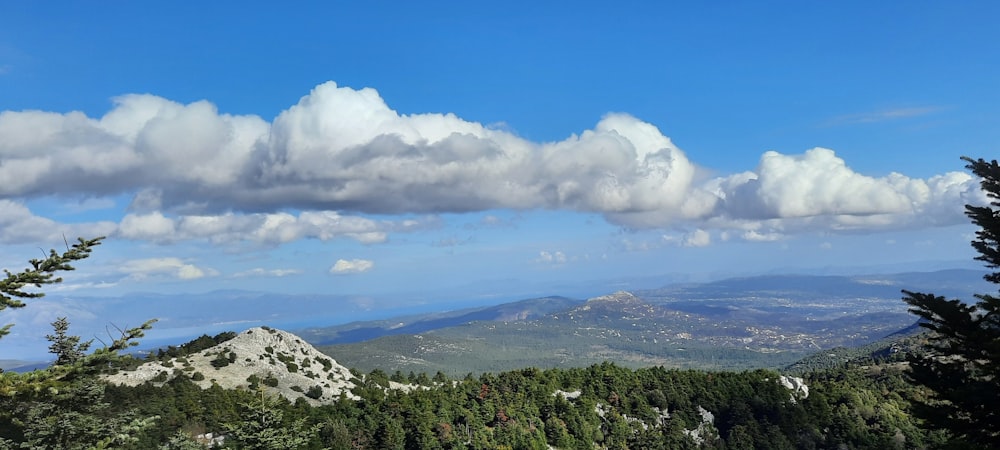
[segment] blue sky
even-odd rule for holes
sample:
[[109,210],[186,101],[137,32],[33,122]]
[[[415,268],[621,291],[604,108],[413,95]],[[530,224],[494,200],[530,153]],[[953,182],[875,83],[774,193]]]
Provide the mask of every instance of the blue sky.
[[562,286],[611,286],[621,280],[664,280],[773,272],[938,268],[969,260],[971,232],[961,206],[984,199],[958,157],[994,157],[1000,137],[1000,32],[993,22],[1000,10],[995,2],[913,2],[558,2],[316,2],[312,3],[214,2],[135,3],[17,2],[0,7],[0,267],[15,268],[66,237],[108,235],[105,245],[55,292],[61,295],[120,296],[131,292],[200,293],[226,288],[295,293],[412,294],[433,303],[435,296],[512,296]]

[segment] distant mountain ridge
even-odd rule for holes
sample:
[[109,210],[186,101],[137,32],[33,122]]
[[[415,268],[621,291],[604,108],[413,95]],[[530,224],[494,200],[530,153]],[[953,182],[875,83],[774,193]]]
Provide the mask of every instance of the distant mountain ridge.
[[479,321],[514,321],[535,319],[556,311],[560,311],[581,303],[583,301],[557,296],[523,300],[491,306],[465,309],[454,311],[407,316],[375,321],[355,322],[337,326],[301,330],[297,333],[315,345],[325,345],[355,343],[390,335],[417,334]]
[[[622,291],[570,304],[563,310],[551,309],[547,314],[510,321],[478,320],[477,314],[455,315],[445,321],[412,319],[395,330],[423,330],[411,334],[396,332],[367,341],[319,346],[321,350],[361,370],[442,371],[449,374],[516,369],[524,366],[553,367],[583,366],[609,360],[632,366],[657,365],[711,369],[781,368],[816,350],[865,345],[912,325],[916,320],[901,299],[900,289],[932,292],[967,299],[984,285],[981,271],[950,270],[926,273],[848,276],[781,275],[740,278],[629,292]],[[385,327],[389,320],[376,327],[354,324],[359,329]],[[411,323],[420,323],[421,327],[406,327]]]

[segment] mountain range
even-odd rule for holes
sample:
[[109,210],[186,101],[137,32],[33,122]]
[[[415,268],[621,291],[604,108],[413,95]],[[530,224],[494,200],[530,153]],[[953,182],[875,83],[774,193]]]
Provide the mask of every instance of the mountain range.
[[[48,310],[47,303],[58,304],[79,331],[75,307],[96,304],[107,310],[96,317],[140,317],[143,307],[162,305],[164,317],[143,343],[148,348],[175,344],[202,334],[264,324],[289,329],[349,367],[422,372],[441,370],[450,374],[503,370],[531,365],[543,367],[581,366],[609,359],[635,366],[658,364],[683,367],[720,368],[779,367],[815,350],[863,345],[915,322],[900,299],[900,289],[930,292],[961,299],[989,289],[980,271],[959,269],[928,272],[850,276],[776,275],[732,278],[702,283],[676,283],[653,289],[633,289],[621,295],[599,296],[588,301],[554,295],[499,304],[423,313],[416,308],[399,309],[395,318],[389,310],[363,311],[361,297],[341,295],[277,295],[239,291],[228,291],[186,296],[180,299],[150,293],[131,299],[75,299],[64,304],[62,299],[43,298],[27,309]],[[302,327],[300,316],[311,317],[306,323],[323,324],[349,317],[382,317],[338,325]],[[13,335],[5,337],[6,349],[23,348]],[[5,370],[24,364],[17,361],[4,361]],[[280,312],[267,312],[281,304]]]
[[548,297],[436,315],[402,317],[394,319],[304,330],[299,334],[318,345],[319,349],[348,365],[363,370],[430,372],[441,371],[449,375],[510,370],[522,367],[578,367],[609,360],[635,367],[656,365],[708,369],[744,369],[760,367],[781,368],[819,350],[866,345],[914,324],[916,320],[901,299],[901,289],[933,292],[950,297],[969,298],[986,287],[981,271],[950,270],[938,272],[856,276],[783,275],[740,278],[619,293],[582,300]]

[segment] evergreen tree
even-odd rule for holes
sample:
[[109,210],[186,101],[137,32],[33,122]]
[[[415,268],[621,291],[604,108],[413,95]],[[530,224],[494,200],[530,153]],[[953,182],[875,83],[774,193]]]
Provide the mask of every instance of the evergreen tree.
[[[75,270],[71,262],[87,258],[95,246],[100,245],[101,238],[87,240],[80,238],[78,242],[61,254],[51,249],[49,256],[43,259],[31,259],[29,262],[31,266],[15,274],[4,268],[5,278],[0,279],[0,311],[9,308],[21,308],[27,305],[21,300],[44,297],[44,293],[25,289],[30,286],[40,288],[45,285],[63,282],[61,278],[55,276],[57,272]],[[12,324],[0,327],[0,337],[7,335]]]
[[285,420],[277,398],[268,395],[261,389],[252,401],[243,405],[244,409],[242,417],[238,422],[223,424],[227,431],[226,445],[235,448],[254,450],[285,450],[302,448],[308,444],[312,436],[316,435],[319,430],[319,426],[307,427],[303,418],[289,423]]
[[[112,341],[88,355],[89,342],[81,344],[79,337],[66,334],[69,322],[63,318],[53,323],[55,334],[46,337],[53,343],[50,349],[58,358],[52,367],[21,374],[8,372],[0,372],[0,449],[18,446],[22,448],[117,448],[134,443],[137,435],[155,421],[155,417],[139,417],[131,411],[115,411],[103,400],[105,384],[97,378],[101,372],[122,363],[121,351],[134,346],[156,320],[151,320],[135,328],[120,330],[120,337],[110,336]],[[0,309],[25,307],[23,300],[42,297],[44,293],[30,289],[61,282],[61,278],[55,277],[56,272],[74,270],[69,263],[89,257],[92,249],[104,238],[83,239],[61,254],[52,249],[47,258],[30,260],[30,267],[16,273],[5,270],[6,276],[0,280]],[[0,327],[0,337],[7,334],[11,325]]]
[[82,358],[92,343],[92,340],[80,344],[80,337],[67,334],[69,323],[66,317],[61,317],[51,324],[54,329],[54,335],[46,335],[46,339],[52,343],[49,347],[49,352],[57,356],[54,365],[66,365],[75,363]]
[[[928,400],[923,401],[917,411],[931,426],[946,429],[960,439],[985,448],[1000,448],[1000,367],[1000,297],[990,294],[978,294],[976,303],[972,304],[931,294],[903,291],[911,311],[923,319],[921,325],[932,331],[924,353],[912,355],[908,358],[911,369],[908,376],[914,382],[930,389],[932,393]],[[993,270],[983,277],[991,283],[1000,284],[1000,230],[1000,168],[996,160],[989,162],[964,158],[968,163],[967,168],[982,179],[981,186],[991,201],[985,206],[966,205],[966,214],[979,229],[972,245],[979,254],[975,259],[984,262],[986,267]]]

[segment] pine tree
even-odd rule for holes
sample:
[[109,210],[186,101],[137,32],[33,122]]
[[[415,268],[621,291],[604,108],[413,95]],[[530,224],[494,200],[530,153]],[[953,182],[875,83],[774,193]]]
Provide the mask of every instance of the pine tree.
[[[918,405],[917,412],[932,427],[945,429],[968,445],[977,445],[986,448],[1000,448],[1000,367],[1000,297],[990,294],[978,294],[976,303],[972,304],[931,294],[903,291],[911,311],[922,318],[922,326],[932,331],[922,354],[915,354],[908,357],[910,368],[908,375],[911,381],[929,389],[932,394]],[[1000,236],[1000,167],[996,160],[989,162],[964,158],[972,172],[982,179],[980,186],[990,199],[989,206],[966,205],[966,214],[979,229],[972,244],[978,255],[975,259],[984,262],[986,267],[992,270],[983,278],[992,283],[1000,285]]]
[[[50,349],[57,357],[56,363],[48,368],[25,373],[0,372],[0,448],[120,448],[134,443],[138,434],[153,424],[155,417],[139,417],[130,411],[118,411],[103,401],[105,384],[97,375],[122,361],[121,351],[134,346],[156,320],[150,320],[136,328],[118,329],[120,336],[109,336],[111,341],[88,355],[89,342],[81,344],[79,337],[66,334],[69,322],[63,318],[53,323],[55,334],[46,337],[53,343]],[[92,249],[104,238],[83,239],[61,254],[52,249],[47,258],[30,260],[30,267],[16,273],[5,270],[6,276],[0,280],[0,310],[27,307],[23,300],[42,297],[45,293],[30,289],[61,282],[61,278],[55,276],[57,272],[75,270],[69,263],[89,257]],[[7,334],[11,325],[0,327],[0,337]]]
[[51,324],[54,329],[54,335],[46,335],[46,339],[52,343],[49,347],[49,352],[57,356],[54,365],[67,365],[75,363],[81,359],[92,343],[92,341],[80,343],[81,337],[67,334],[69,323],[66,317],[61,317]]
[[243,405],[244,410],[241,421],[223,424],[227,431],[226,445],[233,444],[238,448],[252,450],[285,450],[301,448],[308,444],[312,436],[317,434],[319,426],[306,427],[304,418],[289,422],[283,419],[283,414],[279,400],[275,397],[269,396],[261,388],[252,401]]
[[[43,259],[33,259],[29,261],[31,266],[15,274],[4,268],[5,278],[0,279],[0,311],[9,308],[21,308],[27,305],[21,299],[30,299],[43,297],[45,293],[26,290],[30,285],[40,289],[43,285],[61,283],[63,279],[55,276],[57,272],[75,270],[71,262],[87,258],[95,246],[99,245],[103,237],[87,240],[80,238],[78,242],[61,254],[54,250],[50,250],[49,256]],[[0,337],[7,335],[12,324],[0,327]]]

